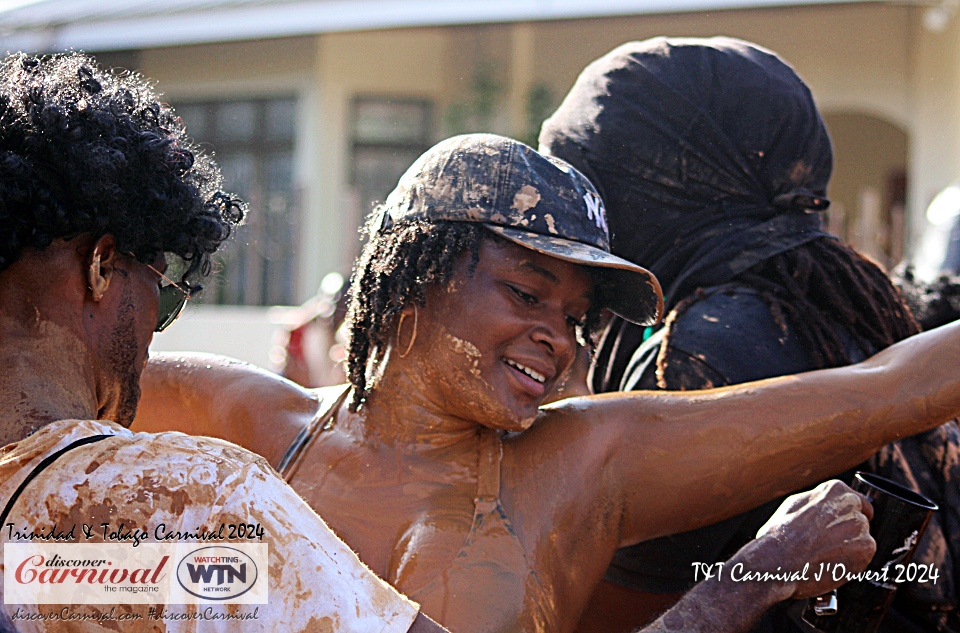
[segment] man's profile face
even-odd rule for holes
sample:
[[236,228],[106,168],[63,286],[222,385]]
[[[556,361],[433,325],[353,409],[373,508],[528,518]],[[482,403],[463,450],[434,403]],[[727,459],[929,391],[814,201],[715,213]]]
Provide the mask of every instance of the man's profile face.
[[[104,404],[99,416],[128,427],[133,421],[140,395],[139,379],[148,359],[148,350],[157,321],[159,302],[160,277],[146,265],[131,257],[124,256],[118,260],[111,284],[111,291],[103,299],[111,302],[104,306],[105,323],[98,333],[96,354],[103,384],[101,400]],[[161,256],[152,266],[161,272],[167,265]]]

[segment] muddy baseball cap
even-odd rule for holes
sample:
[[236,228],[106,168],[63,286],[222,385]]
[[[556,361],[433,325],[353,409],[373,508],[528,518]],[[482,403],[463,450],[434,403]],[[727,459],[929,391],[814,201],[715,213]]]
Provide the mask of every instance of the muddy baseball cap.
[[617,315],[640,325],[654,325],[662,316],[663,302],[660,286],[653,274],[643,268],[610,253],[609,237],[604,206],[595,188],[582,174],[561,159],[544,156],[518,141],[491,134],[469,134],[446,139],[427,151],[408,169],[380,209],[379,230],[386,230],[394,224],[421,220],[478,222],[505,239],[532,250],[570,262],[601,269],[600,302]]

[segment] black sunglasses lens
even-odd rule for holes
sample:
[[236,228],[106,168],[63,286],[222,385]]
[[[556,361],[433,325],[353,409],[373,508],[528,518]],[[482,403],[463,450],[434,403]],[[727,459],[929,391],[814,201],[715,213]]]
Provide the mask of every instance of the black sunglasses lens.
[[177,319],[185,304],[188,296],[175,286],[169,285],[161,288],[159,295],[159,307],[157,325],[155,331],[160,333]]

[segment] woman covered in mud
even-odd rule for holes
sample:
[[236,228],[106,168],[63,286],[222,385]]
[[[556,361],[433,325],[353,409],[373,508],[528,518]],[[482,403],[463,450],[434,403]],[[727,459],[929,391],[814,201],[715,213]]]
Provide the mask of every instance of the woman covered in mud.
[[[569,165],[499,136],[471,135],[444,141],[418,159],[368,225],[370,239],[355,269],[349,314],[349,385],[310,392],[252,367],[204,356],[169,356],[152,360],[145,374],[137,429],[177,428],[229,439],[263,454],[367,564],[452,631],[571,631],[617,548],[715,522],[857,464],[887,442],[928,429],[960,412],[960,388],[952,369],[960,359],[960,329],[951,326],[904,341],[860,365],[687,394],[633,393],[571,399],[541,408],[542,401],[570,366],[579,341],[590,343],[603,307],[635,323],[653,324],[663,311],[659,285],[646,270],[610,255],[604,208],[593,187]],[[830,562],[861,569],[873,554],[865,524],[871,510],[839,482],[791,500],[731,562],[760,573]],[[761,583],[704,582],[648,630],[740,631],[776,602],[817,595],[831,588],[825,578]]]

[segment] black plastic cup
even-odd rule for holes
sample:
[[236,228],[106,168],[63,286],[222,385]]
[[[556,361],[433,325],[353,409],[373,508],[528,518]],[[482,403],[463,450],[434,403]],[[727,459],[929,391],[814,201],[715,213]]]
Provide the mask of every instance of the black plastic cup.
[[809,600],[801,618],[822,633],[876,633],[894,597],[897,588],[896,579],[901,570],[898,566],[907,566],[930,519],[938,506],[926,497],[895,482],[871,473],[856,472],[852,488],[869,499],[874,508],[874,517],[870,525],[870,533],[877,545],[877,551],[867,570],[864,580],[853,580],[837,589],[836,615],[816,615],[815,610],[816,599]]

